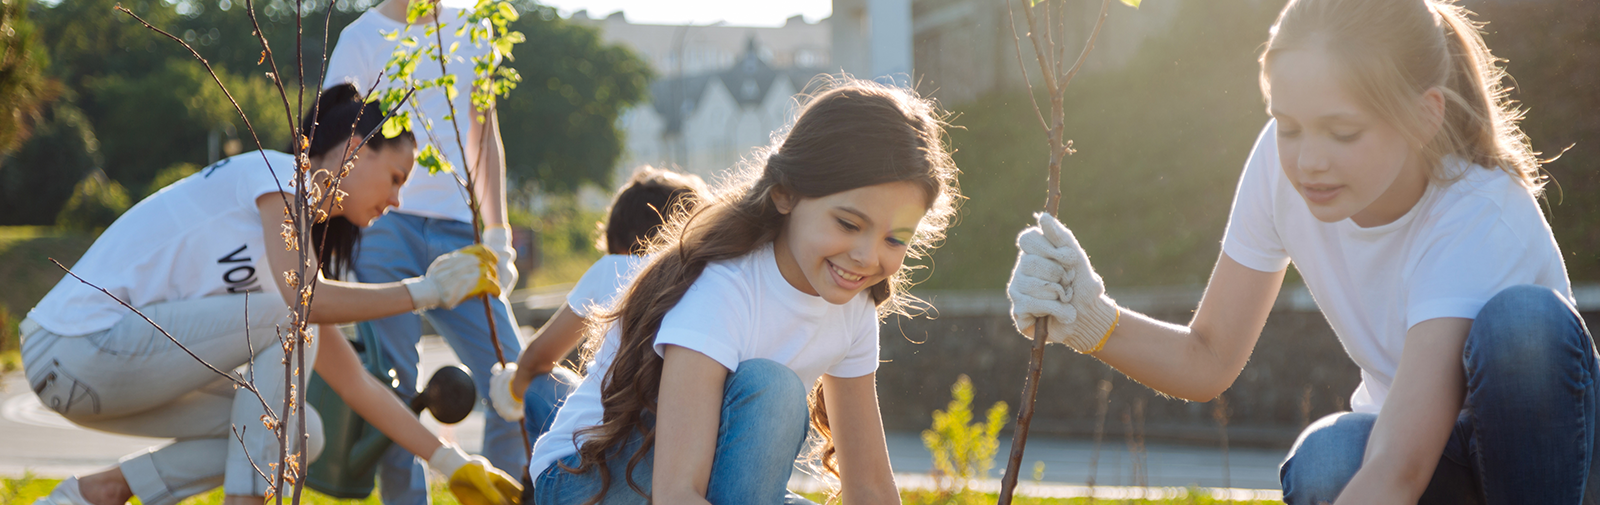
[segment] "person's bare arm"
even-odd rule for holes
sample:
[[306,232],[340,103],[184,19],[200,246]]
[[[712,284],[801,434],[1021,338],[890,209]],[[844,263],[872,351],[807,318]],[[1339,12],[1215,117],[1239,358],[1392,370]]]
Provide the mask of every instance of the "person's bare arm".
[[486,112],[473,112],[468,131],[468,140],[465,146],[475,180],[477,193],[485,226],[505,226],[509,220],[506,199],[506,161],[496,113],[492,108]]
[[559,361],[570,353],[583,338],[588,324],[587,320],[574,312],[569,305],[563,304],[556,313],[535,335],[518,359],[518,368],[512,383],[512,389],[519,398],[526,390],[532,379],[541,374],[549,373],[557,366]]
[[721,409],[728,370],[715,360],[696,351],[668,344],[665,348],[658,400],[655,451],[652,478],[651,502],[658,505],[709,504],[705,499],[720,425]]
[[1194,318],[1187,327],[1158,321],[1124,308],[1119,322],[1102,349],[1094,356],[1149,387],[1166,394],[1192,401],[1209,401],[1230,387],[1246,363],[1259,337],[1283,281],[1285,271],[1263,272],[1245,267],[1223,253],[1219,259]]
[[1347,485],[1337,504],[1415,504],[1426,489],[1457,420],[1465,395],[1465,373],[1462,361],[1464,345],[1473,320],[1458,318],[1440,318],[1420,322],[1407,331],[1400,363],[1390,392],[1369,437],[1361,468]]
[[314,369],[333,390],[357,414],[407,451],[425,459],[430,457],[444,444],[421,423],[391,390],[366,371],[353,349],[337,328],[331,325],[322,325],[320,331],[321,342]]
[[845,503],[898,504],[900,499],[892,471],[877,397],[874,373],[861,377],[847,379],[824,375],[821,379],[829,422],[837,452],[841,481],[841,499]]
[[[400,282],[382,283],[355,283],[325,279],[318,273],[309,280],[317,283],[312,300],[309,322],[315,324],[331,324],[370,320],[402,313],[413,310],[413,302],[409,292]],[[299,251],[288,250],[281,232],[285,206],[284,200],[280,193],[270,193],[258,197],[256,201],[263,223],[268,275],[277,285],[280,293],[290,306],[298,305],[298,288],[290,288],[284,272],[293,272],[299,260]],[[301,279],[300,288],[305,287],[307,280]]]

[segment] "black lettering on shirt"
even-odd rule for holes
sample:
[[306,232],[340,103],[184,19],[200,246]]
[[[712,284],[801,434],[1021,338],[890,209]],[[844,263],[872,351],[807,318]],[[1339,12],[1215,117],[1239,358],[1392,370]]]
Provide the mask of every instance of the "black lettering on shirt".
[[204,169],[205,173],[203,178],[209,178],[215,171],[231,162],[232,158],[225,158],[211,165]]
[[228,285],[227,292],[232,293],[253,292],[261,290],[255,268],[249,264],[253,259],[248,256],[241,256],[246,250],[249,244],[245,244],[218,260],[217,264],[244,263],[248,264],[236,266],[224,272],[222,276],[223,282]]

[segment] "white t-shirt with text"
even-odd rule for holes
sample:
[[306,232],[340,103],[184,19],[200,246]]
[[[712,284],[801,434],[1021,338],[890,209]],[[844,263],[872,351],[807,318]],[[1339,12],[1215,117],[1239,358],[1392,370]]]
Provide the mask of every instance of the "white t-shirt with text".
[[[377,80],[374,96],[394,86],[387,73],[380,75],[400,41],[409,36],[425,37],[422,23],[409,27],[403,22],[388,18],[374,8],[366,11],[343,29],[329,58],[324,88],[350,82],[365,96]],[[401,203],[394,211],[426,217],[473,222],[464,189],[451,173],[430,174],[426,168],[416,164],[401,191]],[[463,137],[469,132],[471,114],[470,89],[474,74],[471,58],[487,54],[488,49],[472,45],[468,33],[457,37],[456,32],[465,22],[460,9],[443,8],[438,18],[444,27],[440,32],[446,49],[457,43],[457,51],[448,57],[447,69],[456,79],[455,117]],[[422,121],[431,120],[432,139],[437,141],[437,147],[458,171],[464,168],[454,129],[449,121],[451,104],[441,88],[432,88],[416,92],[414,98],[419,110],[413,112],[413,127],[419,146],[432,142],[423,129]],[[416,67],[412,77],[423,81],[436,79],[442,75],[437,61],[424,57]],[[402,32],[395,40],[387,40],[384,33]],[[436,41],[429,36],[419,47]]]
[[[282,191],[293,193],[294,163],[292,155],[270,150],[243,153],[220,161],[174,183],[134,205],[105,230],[72,267],[73,272],[137,308],[163,302],[187,300],[232,293],[261,292],[263,296],[280,297],[265,255],[265,234],[256,200],[262,195]],[[110,328],[131,311],[100,292],[67,275],[29,312],[28,317],[50,332],[66,336],[85,335]]]
[[[809,390],[824,373],[839,378],[861,377],[877,371],[879,351],[877,309],[866,291],[842,305],[834,305],[817,296],[804,294],[785,281],[778,268],[771,244],[739,258],[709,263],[678,304],[665,315],[653,344],[658,354],[669,344],[703,353],[733,372],[743,360],[769,359],[790,367]],[[588,366],[588,374],[559,411],[549,431],[536,441],[530,461],[530,474],[536,476],[558,459],[575,453],[584,439],[573,436],[578,430],[596,425],[602,420],[601,384],[616,354],[620,335],[615,325],[606,334],[600,350]]]
[[1572,302],[1571,289],[1558,245],[1532,193],[1504,171],[1471,164],[1452,156],[1444,160],[1447,173],[1460,176],[1450,183],[1430,182],[1422,198],[1410,211],[1392,223],[1364,228],[1347,219],[1332,223],[1318,221],[1284,174],[1277,151],[1275,123],[1269,123],[1261,134],[1241,178],[1222,246],[1228,257],[1249,268],[1266,272],[1281,271],[1292,261],[1346,351],[1361,370],[1362,382],[1350,399],[1353,412],[1378,413],[1392,385],[1407,331],[1417,323],[1436,318],[1474,318],[1492,296],[1513,285],[1532,284],[1551,288]]

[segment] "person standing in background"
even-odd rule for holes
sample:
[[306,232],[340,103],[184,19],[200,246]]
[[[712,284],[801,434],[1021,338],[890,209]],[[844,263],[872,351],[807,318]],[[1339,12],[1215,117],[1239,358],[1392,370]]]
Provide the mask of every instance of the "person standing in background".
[[[514,357],[520,352],[518,329],[505,296],[516,283],[515,252],[510,243],[505,194],[505,160],[495,112],[480,113],[472,109],[467,87],[473,78],[473,58],[491,49],[473,44],[466,34],[456,36],[464,21],[460,9],[439,6],[441,46],[458,48],[447,57],[446,70],[457,78],[458,93],[452,102],[440,88],[417,91],[410,105],[419,142],[433,142],[453,166],[473,171],[483,222],[483,244],[497,255],[502,297],[490,299],[499,342],[505,356]],[[409,183],[402,189],[400,205],[363,232],[354,272],[363,282],[389,282],[420,275],[437,256],[474,243],[475,230],[466,190],[451,173],[430,174],[426,168],[413,166]],[[409,396],[417,393],[421,316],[426,318],[472,372],[479,399],[488,399],[492,365],[497,362],[482,304],[471,300],[452,309],[437,309],[398,315],[363,323],[363,329],[372,331],[386,359],[392,364],[399,391]],[[384,0],[344,28],[330,56],[324,86],[350,82],[363,91],[375,87],[375,92],[396,85],[381,73],[395,49],[406,36],[423,36],[423,27],[436,22],[430,15],[407,25],[408,0]],[[428,503],[427,482],[421,463],[411,454],[395,446],[385,455],[379,469],[379,493],[387,505],[419,505]],[[518,424],[503,419],[491,408],[486,410],[482,453],[498,468],[519,469],[526,465],[527,455]],[[423,60],[412,76],[418,80],[436,79],[442,74],[437,60]],[[451,123],[452,107],[465,138],[459,139]],[[384,36],[399,31],[400,37],[391,41]]]

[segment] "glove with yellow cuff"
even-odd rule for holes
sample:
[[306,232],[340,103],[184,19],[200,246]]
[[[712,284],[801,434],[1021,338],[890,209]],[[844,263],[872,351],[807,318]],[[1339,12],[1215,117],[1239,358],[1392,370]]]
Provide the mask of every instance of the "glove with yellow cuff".
[[495,255],[481,245],[471,245],[435,258],[423,276],[405,279],[401,281],[408,290],[414,305],[414,310],[426,310],[436,308],[452,308],[469,298],[482,294],[497,296],[501,293]]
[[448,476],[448,488],[462,505],[519,505],[523,489],[521,485],[509,475],[495,468],[482,456],[469,456],[456,446],[444,444],[427,460],[430,467]]
[[1048,341],[1064,343],[1081,353],[1099,352],[1119,321],[1121,309],[1106,295],[1103,282],[1089,264],[1088,257],[1072,233],[1053,216],[1041,213],[1038,217],[1039,226],[1026,228],[1018,237],[1019,257],[1007,287],[1007,294],[1011,301],[1011,314],[1017,329],[1029,338],[1033,338],[1035,322],[1040,318],[1048,318]]

